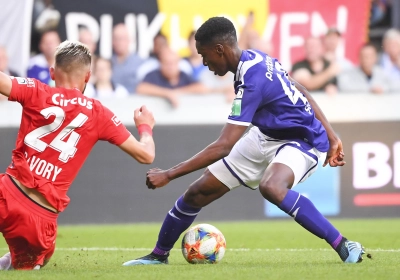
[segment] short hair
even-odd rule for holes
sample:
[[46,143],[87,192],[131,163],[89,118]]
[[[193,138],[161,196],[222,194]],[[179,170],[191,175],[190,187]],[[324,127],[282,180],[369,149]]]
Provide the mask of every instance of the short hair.
[[387,30],[384,35],[383,39],[384,41],[389,40],[395,40],[400,41],[400,31],[398,29],[394,28],[391,28]]
[[59,45],[56,50],[55,55],[55,66],[62,68],[67,73],[73,70],[76,70],[77,67],[90,66],[91,62],[91,54],[87,46],[79,42],[74,42],[66,40]]
[[236,30],[232,22],[228,19],[224,17],[212,17],[202,24],[195,34],[195,40],[203,45],[210,44],[218,42],[222,42],[230,44],[233,44],[237,42]]
[[168,38],[160,31],[153,37],[155,38],[160,37],[166,39]]
[[341,32],[334,26],[333,26],[331,27],[327,30],[325,37],[326,36],[327,36],[331,34],[334,34],[340,37],[341,36]]
[[378,50],[376,46],[377,45],[375,45],[371,42],[367,42],[363,44],[360,49],[361,50],[365,48],[371,47],[372,48],[377,52],[378,52]]
[[54,33],[55,34],[59,37],[59,35],[57,31],[58,30],[52,29],[48,29],[50,30],[47,30],[40,34],[40,38],[39,42],[42,42],[44,38],[46,35]]

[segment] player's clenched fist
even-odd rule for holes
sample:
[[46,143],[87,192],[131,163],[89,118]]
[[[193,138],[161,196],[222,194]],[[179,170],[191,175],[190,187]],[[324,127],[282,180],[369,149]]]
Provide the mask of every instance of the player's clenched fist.
[[150,110],[149,111],[145,105],[142,106],[134,111],[134,120],[137,128],[140,125],[145,124],[149,125],[151,128],[152,129],[153,129],[155,122],[153,114]]
[[160,188],[166,185],[170,182],[170,179],[168,177],[168,172],[164,170],[162,170],[158,168],[154,168],[152,169],[151,169],[147,172],[146,183],[149,189],[153,189]]

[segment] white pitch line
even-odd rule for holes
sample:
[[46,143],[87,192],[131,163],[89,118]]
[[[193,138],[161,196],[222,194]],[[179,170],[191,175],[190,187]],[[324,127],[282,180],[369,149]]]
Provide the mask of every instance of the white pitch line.
[[[315,249],[299,248],[277,248],[273,249],[251,248],[227,248],[226,251],[239,252],[250,252],[254,251],[259,252],[304,252],[327,251],[332,251],[332,249],[324,248]],[[107,247],[80,247],[82,248],[76,247],[70,248],[56,248],[57,251],[152,251],[154,248],[129,248]],[[389,252],[400,253],[400,249],[386,249],[376,248],[374,249],[367,249],[366,252]],[[0,248],[0,250],[8,250],[8,248]],[[171,249],[174,251],[180,251],[180,249]]]

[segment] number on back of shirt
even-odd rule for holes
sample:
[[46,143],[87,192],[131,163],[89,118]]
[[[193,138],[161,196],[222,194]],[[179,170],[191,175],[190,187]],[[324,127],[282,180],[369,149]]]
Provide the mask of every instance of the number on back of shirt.
[[275,67],[277,71],[277,76],[282,86],[285,93],[294,105],[298,103],[299,98],[305,105],[305,109],[309,114],[313,114],[311,112],[311,107],[306,97],[289,81],[287,72],[283,69],[279,62],[275,62]]
[[28,133],[24,139],[24,143],[37,151],[42,152],[49,146],[60,153],[59,160],[66,163],[68,160],[74,156],[77,150],[76,146],[81,136],[73,130],[81,126],[89,119],[86,115],[81,113],[59,132],[49,145],[40,139],[49,134],[54,132],[60,128],[65,119],[65,111],[59,107],[51,107],[43,109],[40,113],[44,116],[45,120],[54,115],[55,117],[54,121],[51,123],[38,128]]

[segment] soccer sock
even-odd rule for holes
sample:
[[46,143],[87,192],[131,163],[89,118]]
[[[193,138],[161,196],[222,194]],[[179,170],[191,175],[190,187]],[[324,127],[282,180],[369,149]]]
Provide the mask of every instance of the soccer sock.
[[183,200],[183,194],[176,202],[174,207],[168,212],[160,230],[157,243],[152,253],[158,255],[168,255],[169,251],[171,250],[181,234],[183,232],[191,225],[199,212],[200,212],[201,208],[195,208],[187,204]]
[[343,238],[339,231],[318,211],[314,205],[309,199],[294,191],[289,190],[279,207],[282,210],[294,218],[294,220],[307,230],[322,239],[325,239],[335,250],[341,242]]

